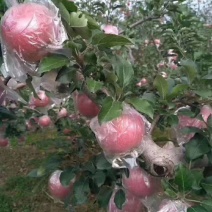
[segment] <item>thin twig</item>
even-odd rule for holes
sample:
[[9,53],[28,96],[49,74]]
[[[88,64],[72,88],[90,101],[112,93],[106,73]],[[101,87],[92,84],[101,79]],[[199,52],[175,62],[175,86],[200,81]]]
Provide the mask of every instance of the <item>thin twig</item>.
[[153,131],[160,118],[160,115],[157,115],[153,121],[151,125],[151,130],[150,128],[149,134],[152,134]]
[[[160,16],[156,16],[158,17],[149,17],[145,19],[140,20],[134,23],[127,27],[130,29],[131,29],[146,22],[153,20],[156,20],[160,18]],[[122,30],[122,32],[121,30],[119,34],[123,34],[125,31],[126,30]]]

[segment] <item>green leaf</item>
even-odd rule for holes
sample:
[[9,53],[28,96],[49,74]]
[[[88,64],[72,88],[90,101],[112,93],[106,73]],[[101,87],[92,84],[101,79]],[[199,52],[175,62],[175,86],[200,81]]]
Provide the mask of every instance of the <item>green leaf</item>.
[[156,101],[156,97],[154,93],[151,93],[145,92],[142,97],[142,99],[146,100],[153,103],[154,105]]
[[88,23],[88,28],[91,29],[96,29],[100,30],[100,26],[99,25],[96,21],[97,20],[95,20],[90,16],[87,14],[85,14],[86,19],[87,17]]
[[73,168],[70,168],[70,169],[63,171],[60,176],[60,181],[63,186],[69,186],[71,182],[76,176]]
[[70,15],[70,26],[75,28],[78,27],[76,28],[81,27],[86,27],[87,25],[88,20],[85,15],[86,14],[84,14],[81,12],[72,12]]
[[209,212],[211,212],[212,210],[212,200],[211,199],[209,200],[205,200],[200,204]]
[[78,205],[85,204],[87,202],[87,198],[90,191],[89,184],[89,180],[90,179],[82,177],[84,178],[82,178],[76,182],[74,184],[74,195],[76,199],[76,201]]
[[210,114],[207,120],[207,125],[210,126],[208,127],[212,129],[212,114]]
[[37,173],[37,169],[34,169],[31,171],[30,172],[28,175],[29,177],[33,177],[34,178],[39,177]]
[[122,114],[122,108],[123,110],[122,103],[114,100],[110,97],[107,97],[103,102],[103,104],[99,114],[98,117],[100,124],[102,124],[102,123],[110,121],[118,117]]
[[97,34],[95,34],[92,39],[92,44],[94,45],[98,45],[100,47],[105,47],[110,48],[116,46],[132,45],[133,43],[132,41],[125,37],[111,34],[99,33]]
[[144,99],[134,98],[129,98],[131,99],[127,99],[127,103],[128,102],[131,104],[140,112],[147,115],[148,116],[153,119],[154,111],[154,110],[151,103],[148,101]]
[[0,106],[0,121],[4,119],[15,119],[16,118],[15,114],[14,114],[11,112],[6,108],[2,106]]
[[193,61],[189,60],[182,60],[180,64],[181,64],[181,69],[180,67],[181,72],[186,74],[189,80],[190,84],[191,84],[194,79],[196,78],[197,74],[197,67],[195,63]]
[[188,85],[183,84],[179,84],[177,85],[172,89],[171,93],[168,97],[169,99],[173,99],[180,95],[181,94],[188,89]]
[[103,82],[92,80],[94,79],[87,78],[86,81],[88,88],[90,92],[95,93],[100,90],[101,90],[103,86]]
[[105,182],[106,178],[106,176],[104,172],[102,171],[97,171],[93,177],[94,182],[96,183],[98,187],[102,186]]
[[57,5],[60,11],[61,16],[69,25],[70,23],[70,16],[69,12],[66,8],[63,3],[61,3],[61,2]]
[[97,198],[99,206],[103,208],[107,208],[112,194],[112,191],[110,187],[102,187],[98,194]]
[[153,83],[153,84],[157,89],[162,99],[166,99],[167,95],[168,95],[169,87],[168,82],[160,75],[158,75],[155,79]]
[[187,212],[207,212],[207,210],[206,210],[201,206],[194,206],[196,207],[189,208],[188,207]]
[[111,164],[106,160],[104,155],[102,154],[101,154],[97,156],[96,159],[96,166],[98,170],[107,170],[112,168]]
[[210,151],[210,147],[208,143],[207,138],[199,134],[198,134],[194,136],[189,142],[185,144],[185,148],[186,150],[185,152],[186,156],[189,160],[193,160],[198,158],[206,154]]
[[212,176],[211,176],[209,177],[208,177],[203,180],[202,180],[201,184],[204,189],[208,195],[212,196]]
[[27,175],[30,177],[34,178],[38,178],[44,176],[46,173],[46,171],[44,167],[39,167],[38,169],[34,169]]
[[202,169],[201,171],[199,170],[191,170],[191,171],[193,178],[192,189],[196,191],[198,191],[202,189],[201,186],[201,182],[204,177],[203,174]]
[[212,90],[208,89],[203,90],[205,89],[202,89],[198,90],[194,90],[195,93],[201,97],[208,99],[211,99],[212,97]]
[[174,182],[178,187],[179,191],[184,192],[186,192],[192,190],[193,178],[191,171],[184,166],[183,165],[179,165],[176,171],[176,173],[175,177]]
[[117,208],[121,210],[122,210],[123,204],[124,204],[126,200],[125,193],[122,189],[119,189],[116,193],[114,198],[114,202],[115,202]]
[[85,164],[83,168],[83,170],[91,172],[93,175],[95,173],[96,169],[92,161],[90,161],[86,163]]
[[201,79],[212,80],[212,74],[209,74],[205,76]]
[[69,64],[69,59],[67,57],[60,55],[51,55],[53,56],[49,56],[44,58],[39,65],[38,72],[41,73],[49,72],[49,71],[57,69]]
[[66,9],[70,12],[77,12],[77,7],[74,2],[67,0],[61,0]]
[[118,78],[118,82],[121,87],[123,88],[127,86],[131,82],[132,78],[134,75],[134,71],[132,67],[131,63],[123,58],[119,57],[116,57],[116,59],[113,63],[113,68],[115,71]]

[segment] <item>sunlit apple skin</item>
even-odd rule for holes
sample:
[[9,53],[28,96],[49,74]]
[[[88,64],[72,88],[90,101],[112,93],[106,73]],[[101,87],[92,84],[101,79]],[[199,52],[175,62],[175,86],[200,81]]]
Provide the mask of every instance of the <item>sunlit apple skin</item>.
[[49,116],[45,115],[41,117],[38,119],[38,124],[43,127],[47,127],[51,125],[51,120]]
[[36,107],[46,107],[51,103],[51,99],[46,95],[44,91],[39,91],[38,93],[38,97],[40,98],[36,98],[32,97],[30,104],[31,106]]
[[109,122],[104,123],[101,125],[97,125],[97,120],[92,120],[90,125],[92,130],[94,130],[95,133],[100,145],[104,151],[106,153],[110,155],[120,154],[129,152],[136,148],[140,146],[143,140],[144,135],[146,130],[145,126],[145,122],[142,117],[138,112],[134,110],[129,112],[124,113],[119,117]]
[[0,147],[7,147],[9,144],[9,139],[5,138],[0,138]]
[[64,118],[68,116],[68,112],[66,108],[63,108],[59,111],[58,116],[60,118]]
[[54,42],[55,34],[58,30],[54,22],[55,14],[49,9],[46,6],[34,3],[23,3],[25,4],[20,4],[12,7],[8,9],[2,18],[1,25],[1,34],[4,42],[6,46],[8,46],[11,50],[16,52],[23,59],[28,62],[33,62],[31,63],[37,62],[47,55],[46,47]]
[[62,172],[61,170],[57,170],[53,172],[49,179],[48,187],[49,189],[50,194],[55,198],[61,200],[65,200],[71,192],[73,189],[73,187],[75,179],[74,178],[68,187],[64,187],[61,183],[60,180],[60,176]]
[[208,105],[204,105],[201,109],[201,114],[203,119],[207,124],[207,121],[210,115],[212,115],[212,107]]
[[142,200],[137,197],[136,197],[128,192],[126,195],[126,199],[124,204],[123,205],[122,210],[121,210],[117,208],[115,202],[114,203],[114,198],[115,194],[111,196],[111,198],[109,204],[108,211],[106,212],[131,212],[131,211],[135,212],[139,212],[143,211],[144,207],[141,201]]
[[98,115],[99,111],[100,111],[100,107],[90,99],[87,95],[83,94],[79,94],[76,99],[76,105],[78,110],[80,114],[88,118],[92,118]]
[[127,191],[140,198],[143,198],[148,197],[152,195],[160,190],[160,182],[155,178],[145,172],[142,168],[138,167],[135,167],[129,170],[129,178],[125,175],[124,174],[122,180],[123,186]]
[[119,33],[118,28],[116,26],[110,25],[105,25],[103,31],[104,29],[105,34],[111,34],[118,35]]

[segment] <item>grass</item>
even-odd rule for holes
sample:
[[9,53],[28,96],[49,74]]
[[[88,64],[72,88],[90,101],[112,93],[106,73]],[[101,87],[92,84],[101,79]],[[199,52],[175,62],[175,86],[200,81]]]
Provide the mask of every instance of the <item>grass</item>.
[[[64,207],[64,205],[59,202],[55,202],[48,194],[48,177],[40,178],[31,178],[27,176],[32,170],[37,168],[51,155],[55,155],[55,153],[64,154],[74,144],[69,140],[67,140],[63,137],[51,131],[49,132],[34,133],[34,135],[29,135],[26,142],[26,145],[17,145],[11,148],[0,148],[0,212],[63,212],[67,211]],[[91,203],[87,205],[83,205],[76,208],[76,212],[100,212],[97,204]],[[76,157],[71,154],[66,156],[66,161],[62,164],[62,168],[68,166],[76,164]],[[87,159],[83,158],[81,160],[85,161]]]

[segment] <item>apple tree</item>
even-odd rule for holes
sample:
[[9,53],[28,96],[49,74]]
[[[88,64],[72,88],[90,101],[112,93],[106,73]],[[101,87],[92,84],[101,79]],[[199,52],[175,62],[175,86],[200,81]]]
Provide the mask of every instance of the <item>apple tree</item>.
[[211,197],[212,171],[212,92],[211,27],[205,22],[205,18],[185,1],[151,0],[138,1],[116,0],[105,1],[29,0],[24,2],[6,1],[0,4],[1,13],[2,77],[0,84],[0,125],[0,147],[13,146],[14,140],[20,142],[24,135],[28,143],[33,134],[40,132],[47,134],[56,129],[58,137],[54,142],[42,141],[45,150],[53,149],[53,155],[28,174],[32,177],[49,178],[49,194],[65,203],[65,207],[70,208],[92,202],[98,202],[98,207],[111,211],[129,211],[133,207],[137,211],[211,211],[212,207]]

